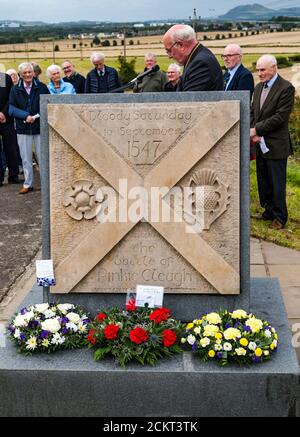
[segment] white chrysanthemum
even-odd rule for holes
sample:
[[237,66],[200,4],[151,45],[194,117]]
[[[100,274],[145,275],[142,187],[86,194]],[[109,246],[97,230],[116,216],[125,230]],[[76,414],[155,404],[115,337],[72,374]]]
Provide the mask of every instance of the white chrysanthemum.
[[243,348],[236,348],[235,351],[237,355],[242,356],[246,355],[246,350]]
[[69,322],[66,324],[66,328],[67,328],[73,331],[73,332],[77,332],[78,331],[78,327],[75,323]]
[[269,351],[266,350],[262,352],[265,354],[263,355],[268,356],[269,355]]
[[48,303],[45,303],[41,304],[36,304],[35,306],[35,310],[39,312],[39,313],[43,313],[49,308],[49,304]]
[[230,351],[232,350],[232,346],[229,342],[225,342],[223,345],[223,349],[226,351]]
[[56,345],[59,344],[63,344],[65,341],[65,337],[61,336],[59,333],[55,333],[52,338],[51,343]]
[[58,304],[57,306],[58,310],[62,312],[64,315],[70,310],[74,308],[74,305],[72,304],[68,304],[68,303],[66,304]]
[[80,323],[79,322],[78,327],[79,332],[86,332],[87,330],[87,325],[82,323]]
[[32,337],[32,335],[26,342],[26,349],[31,350],[32,350],[36,349],[37,345],[37,342],[36,337]]
[[267,338],[271,338],[272,334],[270,330],[268,329],[267,328],[264,332],[264,334]]
[[52,333],[55,333],[60,330],[61,326],[60,323],[57,318],[53,319],[48,319],[42,322],[41,323],[42,330],[44,330],[48,331]]
[[80,317],[77,313],[71,312],[69,313],[67,313],[66,317],[68,318],[71,323],[75,323],[77,324],[81,321]]
[[56,316],[56,314],[53,310],[52,312],[52,309],[47,309],[44,313],[46,319],[49,319]]
[[17,328],[14,333],[14,338],[19,339],[20,337],[21,332],[19,328]]
[[186,343],[187,339],[186,341],[186,338],[182,337],[184,338],[181,338],[181,342],[182,344]]
[[198,327],[194,328],[194,332],[196,335],[200,334],[201,330],[201,327],[200,326],[196,326]]
[[221,323],[221,318],[218,313],[213,312],[206,315],[206,319],[210,325],[211,324],[216,325]]
[[278,343],[276,339],[274,339],[273,342],[274,347],[276,348]]
[[195,336],[190,334],[187,338],[187,342],[191,345],[193,345],[195,343],[196,339],[196,338]]
[[249,342],[248,347],[250,350],[255,351],[256,347],[257,349],[257,344],[254,342]]
[[50,343],[48,339],[44,339],[41,344],[43,345],[41,346],[48,347],[49,347]]
[[222,345],[220,344],[215,344],[214,349],[216,351],[221,351],[222,349]]
[[24,315],[18,314],[20,315],[17,315],[14,321],[13,325],[16,327],[26,327],[28,326],[28,322],[27,317],[26,319]]
[[199,342],[202,347],[205,347],[209,345],[210,343],[210,339],[207,337],[203,337],[205,338],[202,338]]

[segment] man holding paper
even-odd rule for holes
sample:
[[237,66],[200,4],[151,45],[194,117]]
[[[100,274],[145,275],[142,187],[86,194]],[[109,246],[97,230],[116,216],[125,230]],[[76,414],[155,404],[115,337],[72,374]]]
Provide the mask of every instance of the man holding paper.
[[286,169],[288,156],[293,153],[292,146],[288,129],[288,122],[294,103],[295,89],[292,84],[278,75],[276,58],[271,55],[265,55],[257,60],[256,68],[260,82],[255,88],[251,110],[251,124],[250,135],[252,142],[256,143],[256,160],[257,178],[260,203],[265,210],[262,215],[262,219],[272,221],[271,227],[275,229],[283,229],[288,218],[288,213],[286,203]]
[[41,94],[50,94],[47,86],[41,82],[34,79],[34,71],[31,63],[23,63],[19,65],[19,74],[21,79],[17,85],[13,87],[10,93],[9,104],[9,115],[16,119],[16,127],[17,135],[25,178],[23,187],[18,194],[25,194],[33,190],[33,177],[32,154],[32,146],[34,143],[39,166],[40,164],[40,118],[39,113],[40,109],[39,102]]

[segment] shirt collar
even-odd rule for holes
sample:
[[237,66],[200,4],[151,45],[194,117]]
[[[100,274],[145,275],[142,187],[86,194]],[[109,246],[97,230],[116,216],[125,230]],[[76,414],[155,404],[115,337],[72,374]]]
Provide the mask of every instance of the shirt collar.
[[275,76],[271,77],[273,78],[271,79],[270,80],[266,82],[268,86],[268,88],[272,87],[272,86],[278,77],[278,73],[276,73]]
[[236,65],[234,68],[228,70],[231,76],[233,76],[236,72],[240,66],[242,64],[240,64]]

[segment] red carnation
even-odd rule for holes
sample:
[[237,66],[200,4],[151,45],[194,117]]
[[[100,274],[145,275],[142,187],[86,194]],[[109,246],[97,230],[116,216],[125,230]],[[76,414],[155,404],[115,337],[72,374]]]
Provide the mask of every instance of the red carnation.
[[150,316],[150,320],[152,320],[156,323],[158,324],[163,321],[166,321],[170,315],[170,310],[166,308],[162,307],[153,311]]
[[177,336],[175,332],[169,329],[163,331],[163,342],[164,346],[169,347],[173,345],[176,341],[177,340]]
[[143,328],[137,327],[132,330],[129,332],[130,339],[133,343],[140,344],[148,340],[148,335],[146,331]]
[[126,303],[126,307],[127,311],[133,311],[137,308],[135,299],[131,299]]
[[96,331],[92,329],[90,330],[89,330],[87,338],[88,341],[94,345],[96,344],[96,340],[94,336],[95,332]]
[[118,336],[118,332],[120,329],[120,327],[114,324],[110,324],[106,326],[103,332],[104,332],[104,336],[109,340],[113,340],[117,338]]
[[100,313],[96,315],[95,319],[101,323],[107,318],[107,315],[104,313]]

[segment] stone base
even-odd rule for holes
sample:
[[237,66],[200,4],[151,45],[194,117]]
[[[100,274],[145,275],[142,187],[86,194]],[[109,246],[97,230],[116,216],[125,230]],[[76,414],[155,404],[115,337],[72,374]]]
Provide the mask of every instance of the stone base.
[[[251,279],[251,311],[258,316],[269,321],[277,329],[279,336],[279,347],[273,359],[267,363],[241,368],[233,365],[222,368],[213,363],[202,363],[190,353],[186,352],[170,360],[164,359],[155,367],[144,367],[134,364],[122,369],[111,360],[106,360],[100,363],[93,362],[92,351],[88,350],[61,352],[51,355],[42,354],[30,358],[19,355],[8,339],[6,348],[0,349],[0,416],[38,416],[121,417],[181,416],[192,417],[216,416],[220,417],[233,416],[297,416],[300,412],[300,399],[299,386],[300,374],[295,352],[291,344],[291,337],[277,279]],[[42,301],[42,292],[34,288],[28,295],[25,305]],[[194,310],[194,317],[199,317],[204,311],[199,307]]]

